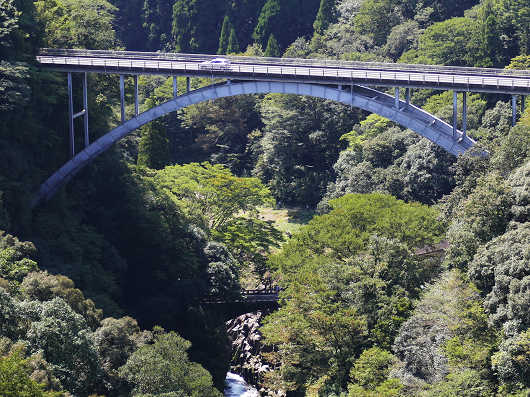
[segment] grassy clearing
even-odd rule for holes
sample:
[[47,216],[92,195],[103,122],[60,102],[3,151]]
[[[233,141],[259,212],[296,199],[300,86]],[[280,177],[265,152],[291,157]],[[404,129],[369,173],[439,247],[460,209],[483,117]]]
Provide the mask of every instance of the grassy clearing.
[[[268,221],[272,221],[275,227],[282,231],[287,240],[292,235],[299,231],[301,227],[309,222],[315,214],[315,211],[302,208],[289,208],[275,209],[269,207],[259,208],[258,215],[261,220]],[[263,288],[262,282],[256,272],[252,267],[242,267],[240,275],[240,281],[242,288],[246,289]]]
[[267,208],[259,208],[259,218],[268,221],[272,221],[277,228],[287,235],[296,233],[301,227],[311,220],[315,213],[313,210],[311,210],[300,208],[285,208],[281,209]]

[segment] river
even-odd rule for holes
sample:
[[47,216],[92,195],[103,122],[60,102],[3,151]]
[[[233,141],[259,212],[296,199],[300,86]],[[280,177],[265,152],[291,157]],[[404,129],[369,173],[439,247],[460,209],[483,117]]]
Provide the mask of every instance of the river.
[[236,374],[228,372],[226,379],[226,385],[224,393],[224,397],[258,397],[260,396],[257,390],[253,388],[246,383],[243,378]]

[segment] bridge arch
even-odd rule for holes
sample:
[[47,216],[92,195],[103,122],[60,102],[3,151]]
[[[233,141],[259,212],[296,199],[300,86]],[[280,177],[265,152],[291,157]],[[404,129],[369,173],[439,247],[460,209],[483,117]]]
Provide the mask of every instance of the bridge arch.
[[304,83],[276,81],[247,81],[229,82],[214,84],[186,93],[156,107],[150,109],[125,122],[101,137],[76,155],[59,169],[42,184],[32,203],[33,208],[42,201],[50,199],[66,182],[91,161],[109,148],[120,139],[142,126],[154,120],[177,110],[205,101],[238,95],[276,93],[311,96],[340,102],[384,117],[412,130],[455,155],[459,155],[472,147],[475,143],[471,138],[460,133],[453,135],[453,127],[419,108],[400,100],[398,108],[394,97],[376,90],[357,85],[341,87]]

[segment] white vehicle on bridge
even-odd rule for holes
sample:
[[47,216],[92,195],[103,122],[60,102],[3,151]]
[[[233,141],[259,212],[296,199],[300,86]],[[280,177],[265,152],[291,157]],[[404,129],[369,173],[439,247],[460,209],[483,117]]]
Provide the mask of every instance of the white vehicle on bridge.
[[208,60],[203,62],[199,64],[199,69],[216,70],[229,70],[230,68],[230,62],[228,59],[224,58],[213,58],[215,59]]

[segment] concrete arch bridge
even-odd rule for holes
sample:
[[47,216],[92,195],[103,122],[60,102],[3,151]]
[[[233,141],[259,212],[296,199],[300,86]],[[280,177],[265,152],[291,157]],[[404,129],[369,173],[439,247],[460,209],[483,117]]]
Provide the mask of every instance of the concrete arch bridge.
[[[530,71],[501,71],[490,69],[438,67],[419,65],[376,64],[370,63],[264,58],[231,57],[228,64],[219,69],[213,67],[207,62],[215,56],[197,55],[44,49],[37,58],[42,68],[68,73],[69,110],[70,118],[70,160],[44,182],[33,200],[33,206],[49,199],[71,178],[80,170],[117,141],[138,128],[162,116],[197,103],[235,95],[277,93],[303,95],[332,100],[373,113],[380,115],[414,131],[455,155],[462,154],[476,144],[466,133],[466,92],[471,91],[512,94],[513,124],[516,119],[517,95],[522,95],[521,106],[524,110],[524,95],[530,94]],[[120,74],[121,124],[90,144],[88,124],[87,76],[88,72]],[[453,89],[453,126],[426,112],[410,103],[410,88],[432,88],[442,90]],[[138,77],[142,74],[159,74],[173,76],[173,99],[140,114],[138,102]],[[135,117],[125,120],[124,74],[132,74],[135,78]],[[84,109],[76,114],[73,109],[72,73],[84,73],[83,86]],[[85,149],[76,154],[74,150],[74,118],[83,117]],[[228,79],[190,92],[190,77],[207,77]],[[458,91],[463,95],[463,110],[462,130],[456,129]],[[177,96],[177,75],[187,76],[186,94]],[[392,96],[367,86],[394,86],[396,95]],[[404,99],[400,99],[400,87],[406,88]]]

